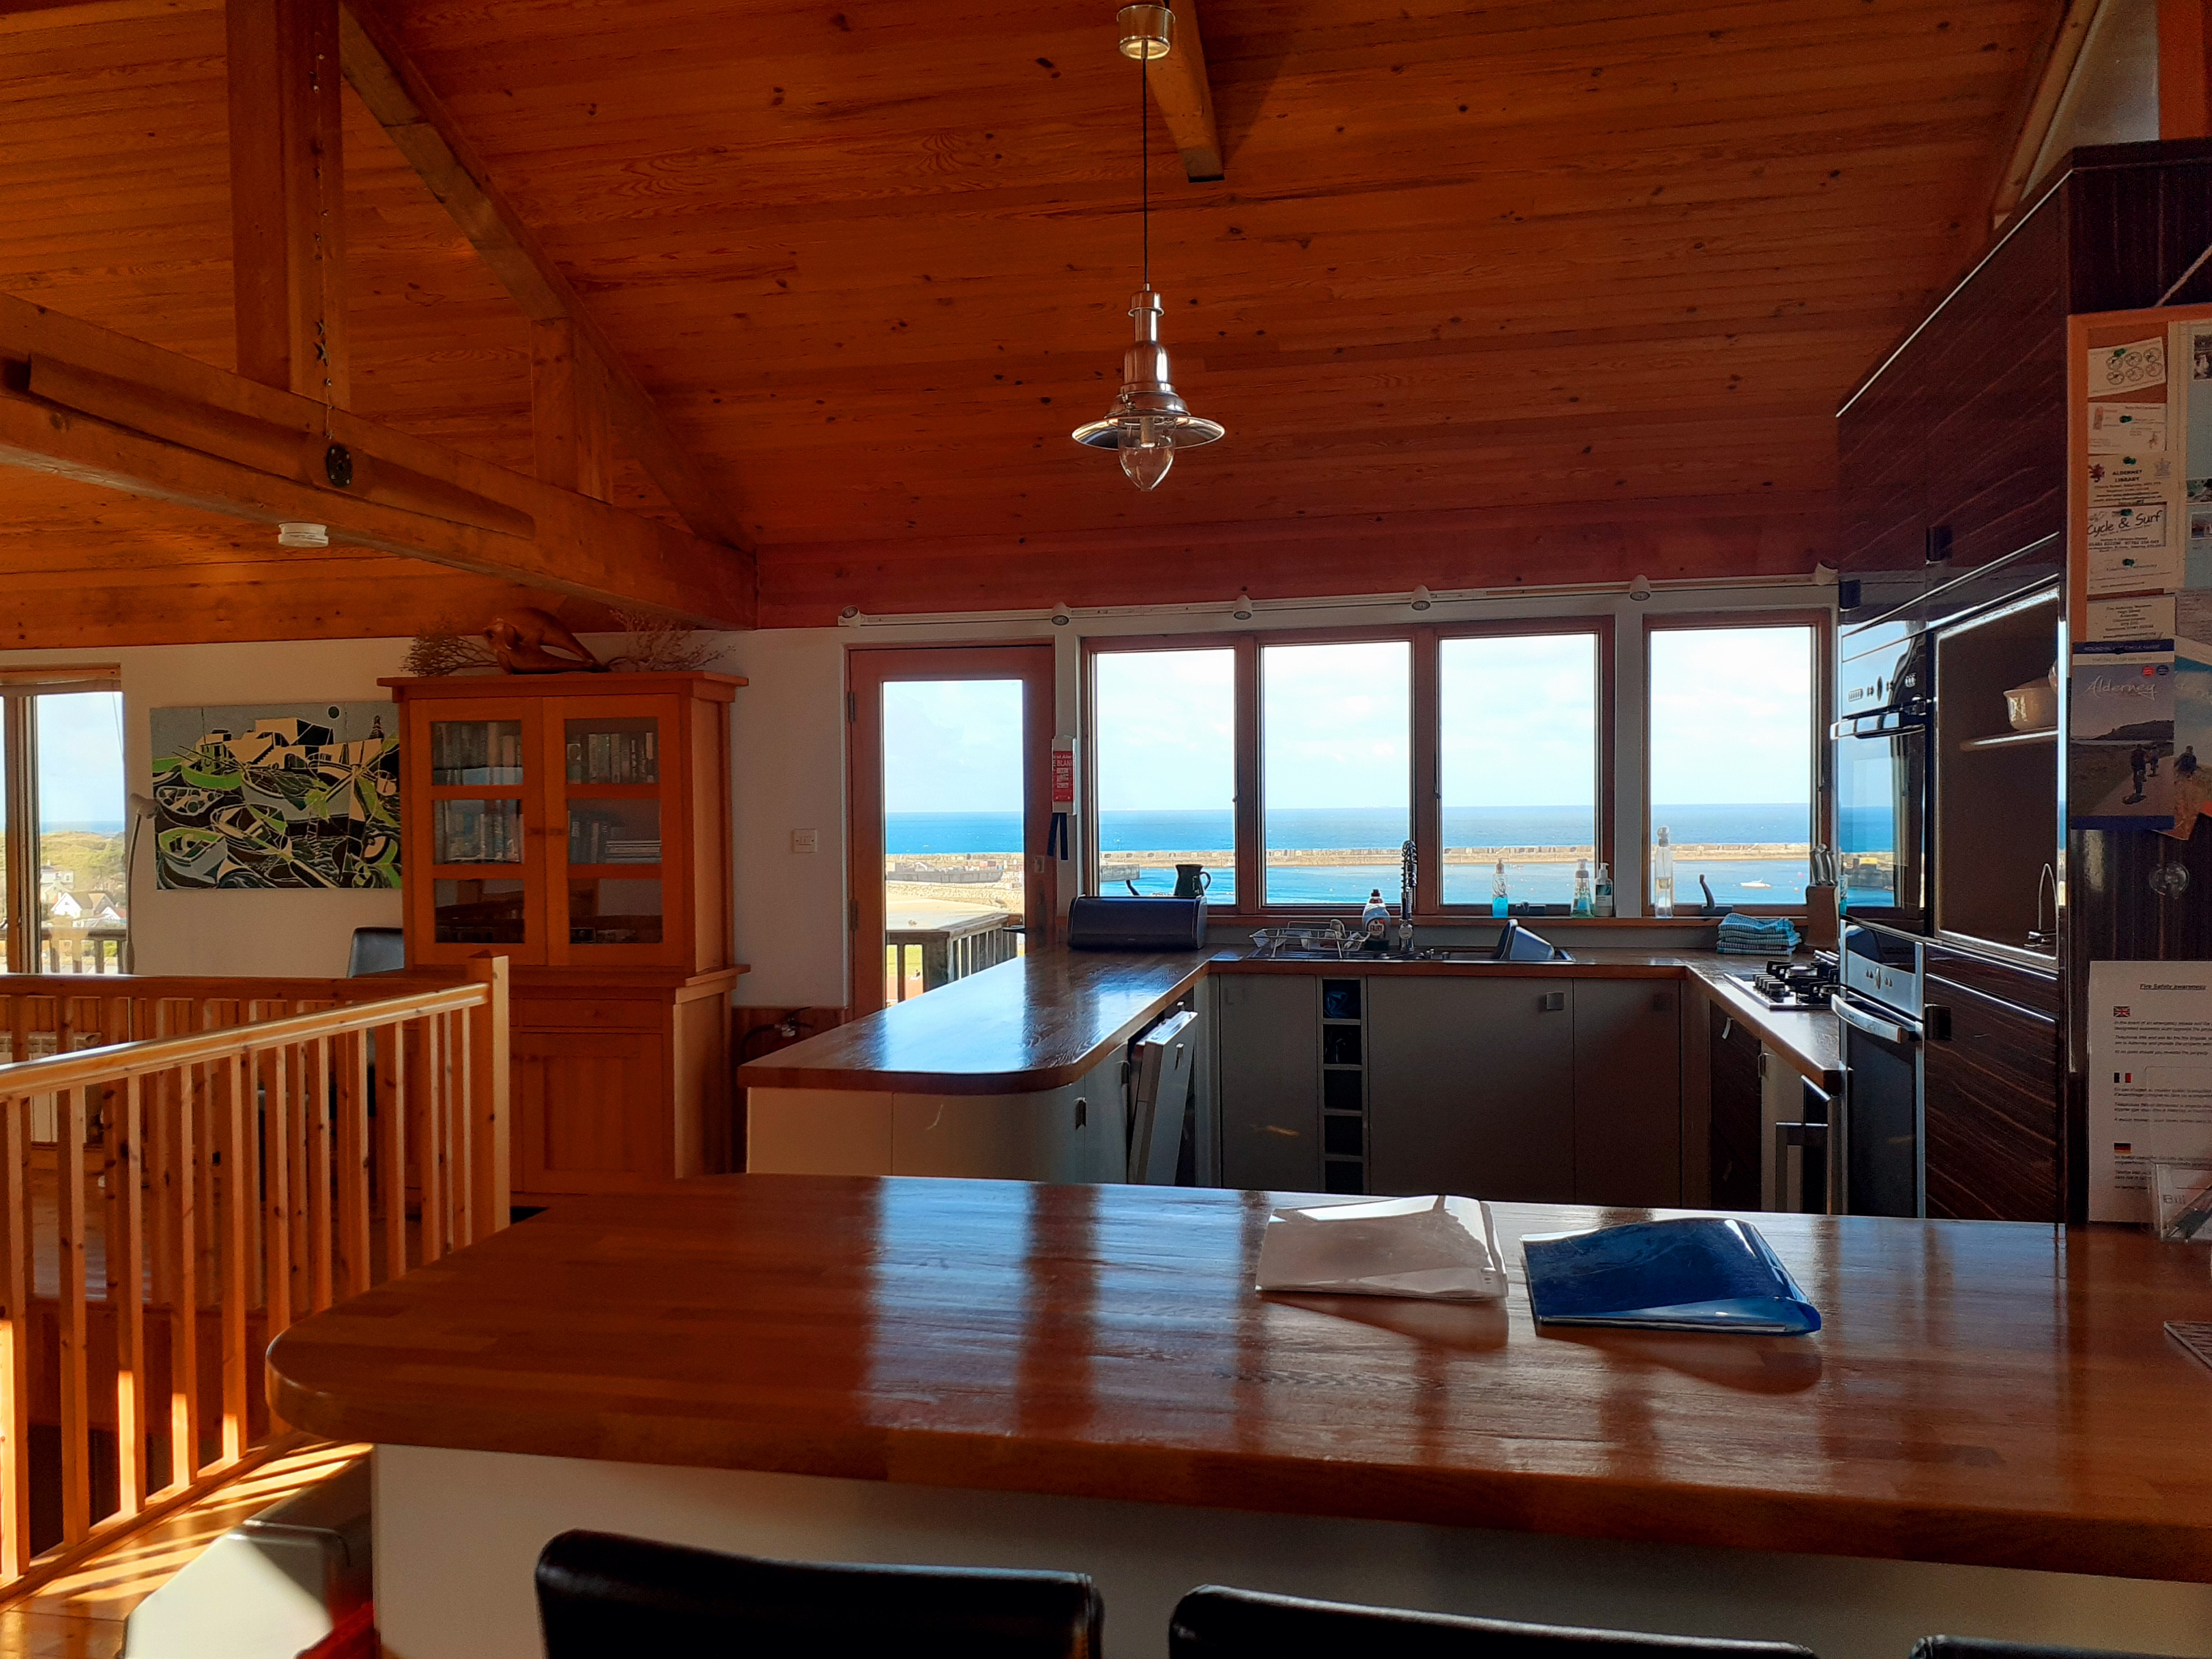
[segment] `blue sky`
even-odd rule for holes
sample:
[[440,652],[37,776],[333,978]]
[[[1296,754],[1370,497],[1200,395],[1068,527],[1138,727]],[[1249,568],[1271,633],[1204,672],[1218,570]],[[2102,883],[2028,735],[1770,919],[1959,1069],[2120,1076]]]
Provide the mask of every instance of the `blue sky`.
[[[1671,804],[1765,803],[1807,799],[1809,781],[1811,635],[1805,629],[1738,629],[1694,632],[1663,630],[1652,635],[1652,799]],[[1594,668],[1589,635],[1535,635],[1443,641],[1440,662],[1443,783],[1447,809],[1589,805],[1594,798]],[[1407,798],[1410,648],[1401,641],[1268,647],[1261,656],[1266,787],[1271,803],[1291,807],[1403,806]],[[1100,654],[1097,659],[1098,773],[1104,810],[1226,810],[1233,794],[1232,656],[1226,648]],[[896,812],[1019,810],[1018,682],[895,684],[885,691],[886,810]]]
[[46,695],[37,697],[40,814],[43,823],[118,826],[125,821],[127,793],[124,775],[122,696],[118,693],[96,692]]

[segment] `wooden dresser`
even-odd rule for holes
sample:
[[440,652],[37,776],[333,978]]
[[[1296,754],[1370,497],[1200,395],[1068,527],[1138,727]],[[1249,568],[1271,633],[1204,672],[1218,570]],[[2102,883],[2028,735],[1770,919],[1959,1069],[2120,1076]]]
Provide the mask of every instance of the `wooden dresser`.
[[684,1177],[737,1168],[728,1032],[728,996],[744,967],[732,960],[728,759],[730,704],[742,678],[696,672],[390,679],[403,726],[406,953],[410,971],[451,969],[488,952],[512,958],[513,1186],[517,1203],[563,1193],[653,1191]]

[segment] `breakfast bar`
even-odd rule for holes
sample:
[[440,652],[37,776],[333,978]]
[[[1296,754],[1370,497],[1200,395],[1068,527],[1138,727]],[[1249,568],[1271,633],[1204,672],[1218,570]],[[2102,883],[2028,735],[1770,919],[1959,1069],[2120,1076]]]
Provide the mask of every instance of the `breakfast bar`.
[[530,1565],[548,1537],[576,1525],[785,1557],[1069,1567],[1097,1577],[1118,1654],[1159,1654],[1175,1597],[1200,1582],[1559,1622],[1801,1641],[1830,1659],[1901,1659],[1912,1638],[1945,1628],[2177,1654],[2212,1655],[2212,1516],[2204,1512],[2212,1375],[2164,1335],[2162,1321],[2212,1319],[2204,1255],[2126,1231],[1794,1215],[1758,1221],[1826,1322],[1806,1339],[1535,1329],[1521,1283],[1519,1236],[1643,1217],[1571,1206],[1492,1206],[1514,1290],[1502,1304],[1257,1295],[1257,1241],[1279,1195],[1182,1189],[758,1175],[704,1179],[677,1197],[580,1196],[289,1329],[269,1353],[270,1399],[284,1420],[322,1436],[374,1443],[378,1627],[397,1659],[524,1659],[538,1651]]

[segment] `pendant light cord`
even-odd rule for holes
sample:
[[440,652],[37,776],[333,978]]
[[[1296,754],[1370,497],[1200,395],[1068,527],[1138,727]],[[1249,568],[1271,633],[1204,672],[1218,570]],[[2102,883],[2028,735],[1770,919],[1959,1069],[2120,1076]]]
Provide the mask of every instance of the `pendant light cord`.
[[1139,55],[1140,75],[1139,120],[1140,132],[1140,222],[1142,287],[1150,290],[1149,264],[1149,113],[1148,70],[1151,44],[1147,40]]

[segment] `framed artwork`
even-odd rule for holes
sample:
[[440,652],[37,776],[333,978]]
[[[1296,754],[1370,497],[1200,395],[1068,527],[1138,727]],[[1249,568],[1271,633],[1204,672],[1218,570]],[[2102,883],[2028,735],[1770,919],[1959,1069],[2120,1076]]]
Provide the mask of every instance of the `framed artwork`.
[[399,738],[394,706],[387,702],[155,708],[150,714],[156,878],[159,889],[385,889],[400,886]]

